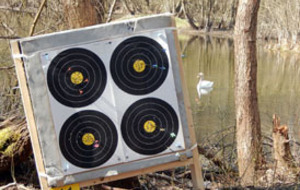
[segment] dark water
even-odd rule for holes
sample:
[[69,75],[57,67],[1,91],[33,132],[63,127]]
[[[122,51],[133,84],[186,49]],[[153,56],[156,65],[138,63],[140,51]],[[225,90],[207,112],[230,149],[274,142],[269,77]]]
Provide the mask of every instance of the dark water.
[[[186,36],[180,41],[182,49],[184,68],[193,112],[193,116],[197,134],[198,142],[209,134],[235,125],[234,98],[234,64],[233,43],[232,39],[226,39],[203,37],[199,37],[189,42]],[[300,131],[300,68],[299,55],[290,53],[281,53],[270,52],[263,49],[262,45],[258,44],[258,51],[257,55],[258,61],[258,93],[259,105],[263,134],[270,135],[272,131],[272,115],[275,113],[281,117],[281,123],[289,125],[291,138],[299,139]],[[206,80],[214,81],[214,89],[208,95],[202,95],[199,100],[196,88],[198,81],[196,77],[199,72],[203,72]]]

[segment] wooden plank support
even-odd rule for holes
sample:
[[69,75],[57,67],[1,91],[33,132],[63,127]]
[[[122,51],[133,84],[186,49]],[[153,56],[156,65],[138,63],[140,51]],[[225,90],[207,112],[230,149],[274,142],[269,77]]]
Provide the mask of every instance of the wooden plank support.
[[131,177],[140,175],[154,172],[161,171],[178,167],[187,166],[193,164],[193,159],[188,159],[184,161],[178,161],[165,164],[163,164],[142,169],[129,172],[122,173],[117,175],[105,177],[106,178],[101,178],[93,180],[89,180],[84,182],[80,182],[80,187],[84,187],[93,185],[105,183],[118,180],[125,179]]
[[[15,66],[16,73],[18,78],[19,86],[21,91],[23,103],[24,108],[27,121],[27,127],[29,131],[31,138],[31,142],[33,150],[36,166],[38,173],[45,173],[45,170],[42,156],[40,146],[38,139],[38,135],[35,121],[34,116],[29,90],[27,84],[26,76],[24,68],[24,64],[20,56],[21,52],[20,47],[19,49],[19,44],[17,41],[13,41],[12,43],[11,41],[11,49]],[[46,178],[42,177],[39,176],[39,180],[40,184],[42,190],[46,190],[50,189],[47,182]]]
[[[193,122],[192,113],[190,103],[189,96],[185,80],[184,73],[183,65],[181,57],[181,53],[179,45],[178,34],[176,30],[174,30],[173,33],[175,41],[177,54],[178,64],[179,62],[179,68],[181,79],[182,87],[184,98],[185,108],[189,130],[190,138],[192,144],[197,144]],[[202,169],[199,157],[198,149],[194,148],[192,151],[193,157],[193,162],[191,166],[190,167],[192,176],[193,184],[193,189],[196,190],[205,190],[204,185],[202,173]],[[175,20],[174,16],[173,18],[172,16],[172,26],[176,27]]]

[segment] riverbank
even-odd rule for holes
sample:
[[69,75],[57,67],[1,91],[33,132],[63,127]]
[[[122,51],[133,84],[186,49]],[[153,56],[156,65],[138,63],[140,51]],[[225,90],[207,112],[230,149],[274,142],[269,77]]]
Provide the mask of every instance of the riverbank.
[[[233,39],[234,37],[234,32],[233,30],[219,29],[214,28],[209,31],[207,31],[204,29],[199,30],[195,30],[191,28],[187,20],[179,18],[176,18],[175,21],[176,21],[176,25],[178,29],[178,33],[181,35],[198,36],[206,36],[220,38],[228,38]],[[295,53],[300,54],[300,41],[296,43],[292,42],[288,40],[283,40],[279,43],[275,36],[269,38],[265,38],[262,34],[258,33],[257,36],[257,40],[263,45],[264,49],[276,52]]]

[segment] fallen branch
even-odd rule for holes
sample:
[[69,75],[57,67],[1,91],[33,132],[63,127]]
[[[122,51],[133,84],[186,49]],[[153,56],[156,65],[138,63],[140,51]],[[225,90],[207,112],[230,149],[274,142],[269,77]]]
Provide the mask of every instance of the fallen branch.
[[1,23],[4,28],[12,35],[15,35],[15,31],[11,28],[4,22]]
[[18,185],[14,182],[12,183],[10,183],[6,185],[0,187],[0,190],[4,190],[9,188],[10,187]]
[[[0,190],[13,189],[18,189],[31,190],[31,189],[24,186],[23,184],[19,184],[15,182],[11,183],[10,183],[6,185],[0,187]],[[13,186],[16,186],[16,188],[9,188]]]
[[183,172],[185,173],[177,174],[176,177],[179,178],[184,178],[189,175],[191,175],[191,171],[189,170],[187,171]]
[[22,4],[21,4],[17,7],[4,6],[0,6],[0,10],[12,11],[19,12],[21,11]]
[[212,153],[199,145],[198,146],[198,150],[199,154],[203,155],[204,156],[209,160],[213,162],[214,164],[222,169],[224,169],[226,171],[230,172],[234,172],[233,170],[228,167],[226,163],[223,163],[225,162],[216,157],[216,154]]
[[162,179],[172,182],[172,181],[178,184],[182,184],[182,182],[176,179],[166,175],[164,175],[157,173],[151,173],[146,175],[148,175],[148,176]]

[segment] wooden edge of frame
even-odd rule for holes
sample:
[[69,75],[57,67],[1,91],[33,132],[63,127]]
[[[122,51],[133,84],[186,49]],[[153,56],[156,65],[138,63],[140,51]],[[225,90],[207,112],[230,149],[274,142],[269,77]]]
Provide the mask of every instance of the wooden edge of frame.
[[125,179],[131,177],[145,174],[153,172],[161,171],[177,167],[180,167],[189,165],[193,164],[193,159],[186,159],[188,160],[181,161],[177,161],[159,165],[154,166],[133,171],[129,172],[122,173],[117,175],[100,178],[92,180],[85,181],[83,182],[79,182],[80,187],[92,186],[93,185],[105,183],[118,180]]
[[[38,137],[36,125],[34,117],[34,114],[31,101],[29,90],[27,84],[26,76],[24,68],[24,64],[21,58],[22,57],[16,56],[21,54],[21,52],[18,41],[14,41],[12,42],[11,43],[11,49],[15,66],[16,73],[18,78],[19,86],[21,91],[24,109],[27,120],[27,127],[29,131],[31,138],[31,142],[33,150],[36,166],[36,168],[38,172],[38,174],[42,173],[45,173],[45,170],[41,152],[40,145],[38,139]],[[46,178],[42,177],[38,175],[41,188],[41,189],[46,190],[50,189],[47,182]]]
[[[177,54],[177,60],[178,60],[181,79],[182,84],[182,88],[184,99],[185,108],[186,112],[189,131],[191,143],[195,144],[197,143],[195,134],[195,130],[193,122],[192,114],[189,97],[184,75],[183,65],[181,57],[181,53],[179,44],[178,35],[178,34],[176,30],[174,30],[173,33],[174,36]],[[202,174],[201,162],[200,164],[198,149],[194,148],[192,151],[193,157],[193,163],[190,167],[192,176],[193,184],[195,190],[204,190],[204,184]],[[173,18],[172,16],[172,26],[176,27],[175,20],[174,16]]]

